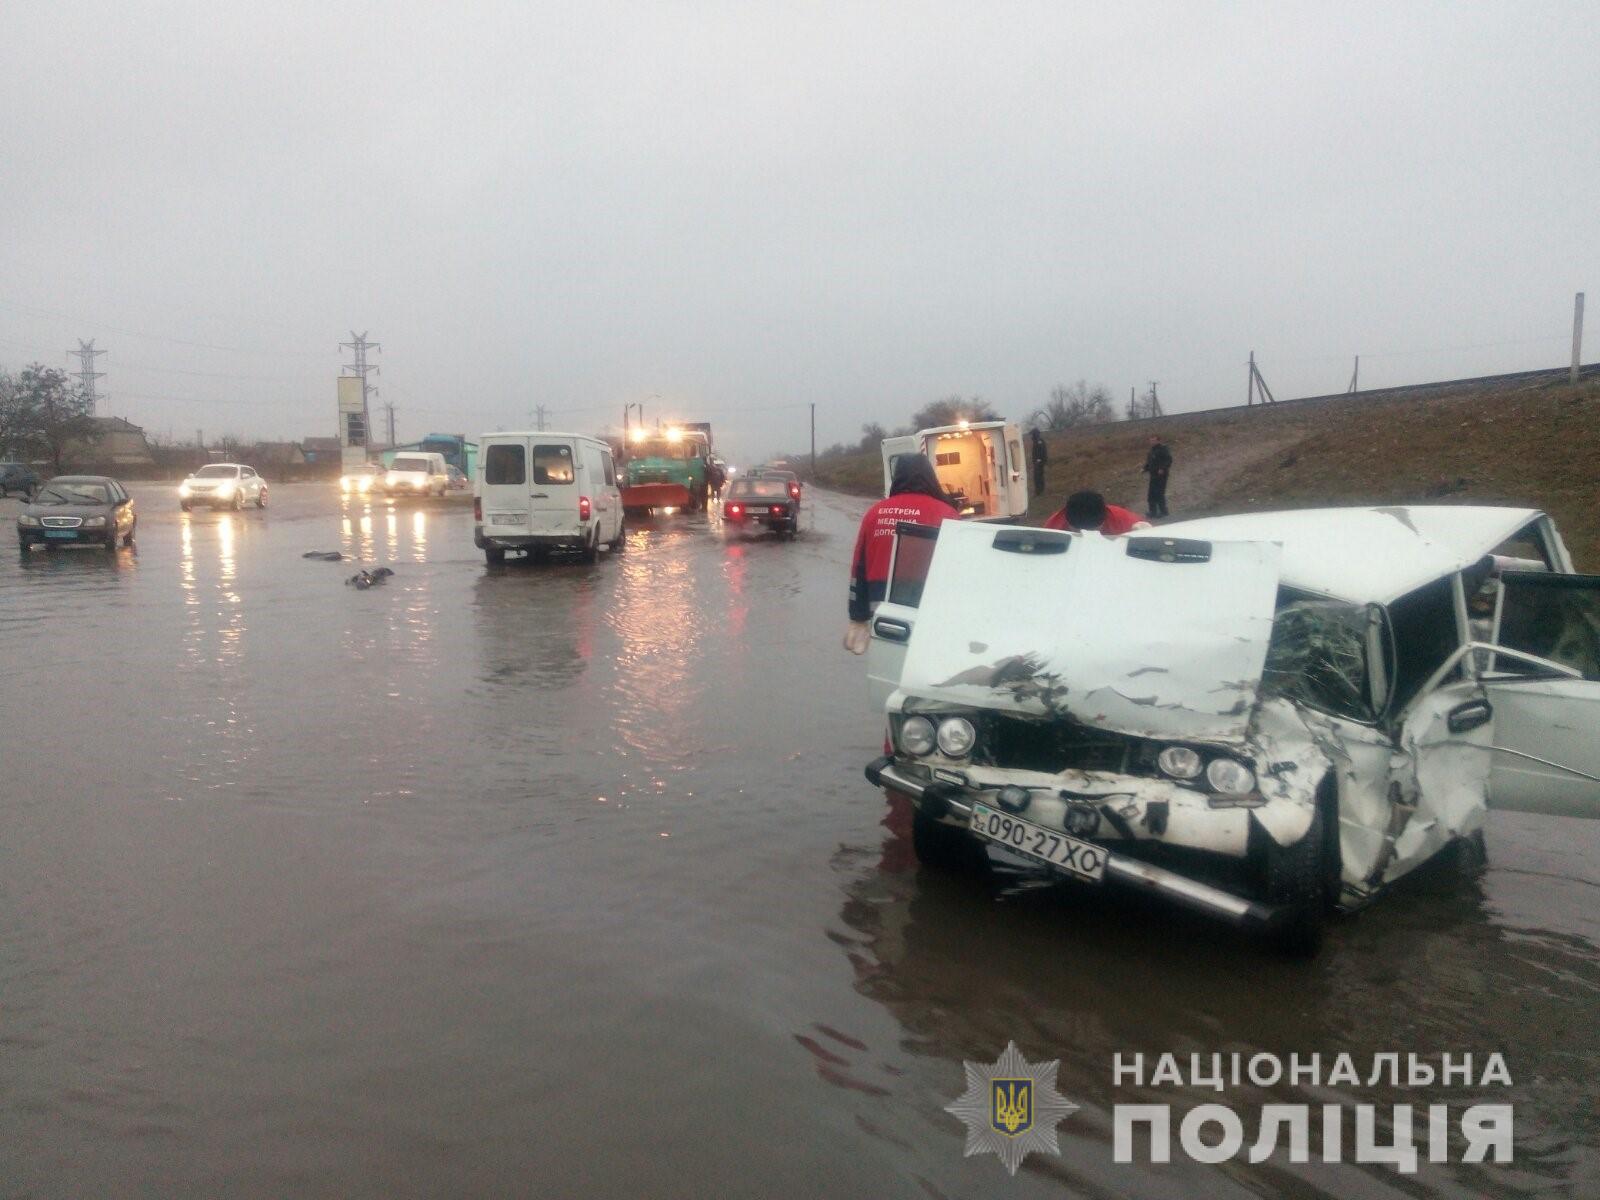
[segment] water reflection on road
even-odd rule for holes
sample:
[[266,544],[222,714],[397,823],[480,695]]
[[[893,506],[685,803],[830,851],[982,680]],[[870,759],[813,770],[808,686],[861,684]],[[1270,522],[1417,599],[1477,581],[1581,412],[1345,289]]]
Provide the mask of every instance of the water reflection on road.
[[[625,551],[599,563],[483,564],[463,502],[347,497],[311,486],[276,488],[268,511],[181,514],[160,489],[141,489],[138,549],[34,554],[0,562],[0,667],[6,686],[0,779],[0,1146],[0,1192],[85,1195],[724,1194],[1315,1196],[1590,1195],[1597,1176],[1596,994],[1600,989],[1599,839],[1587,823],[1496,818],[1488,873],[1472,880],[1437,872],[1334,933],[1311,965],[1267,959],[1227,932],[1154,906],[1004,875],[990,886],[930,876],[914,867],[904,825],[859,776],[882,739],[857,662],[837,650],[855,505],[828,498],[799,542],[725,538],[714,518],[677,515],[632,526]],[[1112,1088],[1114,1054],[1503,1052],[1516,1080],[1516,1166],[1426,1165],[1415,1178],[1356,1164],[1114,1167],[1109,1150],[1112,1105],[1173,1098],[1181,1111],[1216,1094]],[[1060,1058],[1062,1091],[1083,1107],[1062,1127],[1062,1158],[1033,1157],[1013,1181],[990,1159],[964,1159],[962,1127],[941,1109],[962,1089],[962,1058],[990,1060],[1012,1038],[1033,1058]],[[1237,1104],[1413,1100],[1381,1086],[1307,1093],[1288,1085],[1224,1098]],[[383,564],[396,575],[367,591],[344,583],[360,566]]]

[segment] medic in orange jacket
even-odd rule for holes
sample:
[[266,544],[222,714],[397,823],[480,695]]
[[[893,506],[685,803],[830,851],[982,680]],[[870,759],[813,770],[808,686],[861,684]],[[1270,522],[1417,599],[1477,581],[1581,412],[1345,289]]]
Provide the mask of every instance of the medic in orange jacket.
[[872,605],[883,600],[886,594],[890,561],[897,525],[903,522],[936,527],[945,519],[959,519],[959,512],[944,500],[920,493],[907,492],[891,496],[870,506],[862,520],[852,556],[852,570],[849,594],[849,617],[852,622],[865,622],[869,619]]

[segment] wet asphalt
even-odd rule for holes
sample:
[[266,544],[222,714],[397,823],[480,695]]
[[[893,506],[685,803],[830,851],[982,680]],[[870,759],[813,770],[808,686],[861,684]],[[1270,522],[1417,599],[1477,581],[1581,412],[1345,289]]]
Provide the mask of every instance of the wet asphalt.
[[[847,558],[862,501],[816,495],[798,541],[726,537],[715,518],[674,515],[633,526],[624,553],[581,564],[486,566],[472,546],[469,503],[344,500],[330,486],[280,485],[265,512],[179,514],[170,487],[136,484],[137,548],[0,554],[0,1196],[1257,1196],[1600,1196],[1600,825],[1496,815],[1482,874],[1442,864],[1337,927],[1314,962],[1282,962],[1199,917],[1004,872],[984,883],[918,871],[904,821],[860,776],[883,740],[859,662],[840,649]],[[1410,1177],[1378,1163],[1113,1164],[1110,1114],[1115,1103],[1452,1103],[1484,1098],[1516,1105],[1514,1164],[1426,1164]],[[1503,1053],[1511,1088],[1277,1087],[1234,1092],[1114,1085],[1113,1055],[1177,1053]],[[1032,1155],[1014,1180],[989,1156],[963,1158],[964,1127],[942,1109],[963,1091],[963,1059],[992,1061],[1011,1039],[1031,1059],[1060,1059],[1059,1089],[1081,1108],[1061,1125],[1061,1156]],[[364,592],[343,583],[360,565],[390,566],[393,578]],[[343,550],[340,564],[302,559],[311,550]],[[0,500],[5,536],[18,505]]]

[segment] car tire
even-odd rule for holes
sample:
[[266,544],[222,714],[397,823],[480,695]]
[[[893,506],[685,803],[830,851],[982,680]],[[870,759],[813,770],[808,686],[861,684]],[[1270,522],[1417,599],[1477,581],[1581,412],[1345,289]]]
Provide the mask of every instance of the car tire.
[[122,544],[127,547],[132,547],[134,543],[137,526],[137,518],[136,517],[129,529],[122,539]]
[[233,494],[231,502],[231,509],[236,512],[242,511],[243,505],[243,498],[242,493],[236,490]]
[[268,495],[267,490],[263,487],[258,493],[256,500],[256,508],[263,509],[267,507],[268,499]]
[[115,526],[113,524],[104,543],[104,549],[109,553],[115,554],[118,549],[120,540],[120,536]]
[[619,526],[617,536],[608,545],[608,549],[614,553],[620,553],[625,549],[626,543],[626,529],[625,522],[619,522]]
[[1264,835],[1261,858],[1263,898],[1281,910],[1280,918],[1267,935],[1268,946],[1276,952],[1291,957],[1311,957],[1320,950],[1326,919],[1330,905],[1330,882],[1329,873],[1331,832],[1325,817],[1325,805],[1319,802],[1311,823],[1303,837],[1291,846],[1281,847],[1268,835]]
[[580,552],[580,559],[586,564],[592,564],[597,562],[599,554],[599,542],[598,529],[596,529],[591,538],[587,540]]
[[506,556],[505,548],[490,546],[484,548],[486,563],[490,565],[500,565],[504,564]]
[[187,501],[180,501],[180,508],[182,512],[190,512],[192,507],[191,503]]
[[930,869],[952,873],[972,875],[987,872],[989,859],[986,852],[974,837],[964,829],[946,825],[924,814],[920,811],[914,811],[912,833],[913,848],[919,862]]

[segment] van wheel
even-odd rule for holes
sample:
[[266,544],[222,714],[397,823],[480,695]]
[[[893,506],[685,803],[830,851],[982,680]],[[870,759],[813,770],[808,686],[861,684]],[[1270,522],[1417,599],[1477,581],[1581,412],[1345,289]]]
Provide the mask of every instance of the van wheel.
[[980,874],[988,870],[988,856],[976,839],[964,830],[945,825],[919,811],[913,813],[913,847],[918,861],[927,868],[959,874]]
[[503,547],[484,547],[484,551],[486,562],[490,565],[499,565],[505,563],[506,552]]
[[614,553],[620,553],[625,549],[626,543],[626,530],[625,523],[619,523],[619,528],[616,538],[608,544],[609,550]]
[[598,560],[599,550],[599,544],[598,529],[596,529],[592,537],[588,539],[580,552],[581,561],[587,564],[593,564]]

